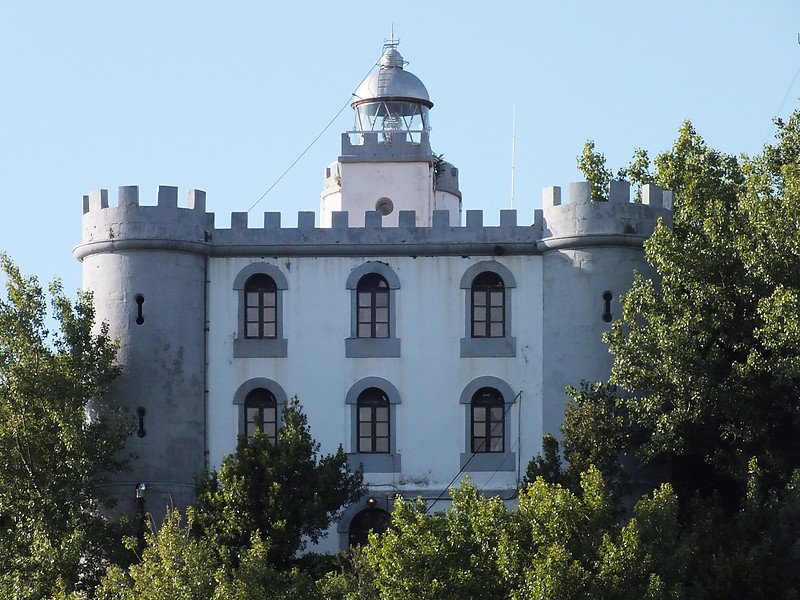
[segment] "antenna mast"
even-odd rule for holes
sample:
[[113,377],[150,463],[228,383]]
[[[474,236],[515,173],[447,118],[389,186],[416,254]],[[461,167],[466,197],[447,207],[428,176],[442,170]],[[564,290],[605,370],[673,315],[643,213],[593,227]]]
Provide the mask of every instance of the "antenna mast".
[[510,208],[514,209],[514,198],[515,190],[514,186],[515,182],[515,139],[516,103],[513,103],[512,108],[512,133],[511,156],[511,195]]

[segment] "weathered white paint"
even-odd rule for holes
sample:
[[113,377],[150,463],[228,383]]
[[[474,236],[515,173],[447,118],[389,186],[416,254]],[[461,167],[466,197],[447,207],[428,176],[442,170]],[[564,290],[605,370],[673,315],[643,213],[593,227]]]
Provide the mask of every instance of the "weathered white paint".
[[[329,227],[331,222],[331,212],[339,210],[348,211],[351,216],[351,226],[364,226],[364,212],[376,210],[376,203],[382,198],[389,198],[394,206],[393,212],[382,219],[385,226],[397,226],[399,210],[416,210],[417,225],[422,226],[430,225],[434,208],[433,193],[433,169],[430,163],[425,161],[387,162],[371,162],[356,162],[334,163],[338,167],[327,167],[331,172],[336,174],[326,179],[326,186],[322,195],[320,219],[323,226]],[[339,189],[332,189],[327,184],[328,179],[340,182]]]

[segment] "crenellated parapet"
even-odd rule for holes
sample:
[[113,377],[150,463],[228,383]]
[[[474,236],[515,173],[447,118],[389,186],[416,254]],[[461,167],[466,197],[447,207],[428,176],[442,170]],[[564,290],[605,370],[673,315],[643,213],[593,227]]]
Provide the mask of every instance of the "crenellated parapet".
[[364,227],[349,227],[349,214],[345,211],[332,212],[332,226],[323,228],[315,225],[316,214],[310,211],[298,213],[297,228],[280,227],[280,213],[264,213],[264,227],[252,228],[247,227],[247,213],[232,213],[230,229],[216,229],[213,233],[212,256],[267,255],[289,255],[312,256],[337,255],[448,255],[481,254],[528,254],[537,252],[536,245],[540,238],[541,225],[535,222],[530,225],[518,225],[516,210],[501,210],[499,226],[484,226],[482,211],[467,211],[467,226],[450,226],[449,211],[435,210],[431,227],[416,225],[415,211],[399,211],[399,224],[395,227],[384,227],[382,214],[377,211],[366,211]]
[[432,226],[417,226],[415,211],[399,211],[398,226],[385,226],[380,211],[366,211],[364,226],[350,226],[348,212],[332,212],[331,227],[317,227],[315,211],[299,212],[296,227],[282,227],[280,212],[264,212],[263,225],[249,228],[247,212],[232,212],[230,228],[215,228],[213,214],[205,211],[205,192],[190,189],[185,208],[177,205],[177,187],[159,186],[157,206],[139,205],[138,186],[119,187],[117,206],[109,206],[107,190],[98,190],[84,197],[83,236],[74,253],[79,260],[91,254],[132,250],[164,250],[214,256],[437,255],[476,255],[539,254],[556,248],[617,245],[638,247],[653,231],[659,218],[671,222],[671,194],[653,185],[643,186],[642,203],[631,203],[628,182],[611,182],[609,202],[591,202],[589,183],[571,183],[569,203],[561,203],[561,188],[553,187],[544,189],[543,209],[534,211],[532,223],[518,223],[516,210],[500,210],[500,225],[485,225],[482,210],[467,210],[465,225],[452,226],[447,210],[433,210]]
[[[417,132],[413,134],[405,131],[389,132],[374,132],[342,133],[340,162],[369,162],[374,161],[385,162],[430,161],[432,154],[428,131]],[[420,141],[413,141],[412,135],[418,136]]]
[[193,189],[189,190],[185,207],[178,206],[178,188],[171,186],[158,186],[156,206],[140,205],[138,186],[121,186],[118,190],[118,200],[116,205],[109,205],[108,191],[104,189],[95,190],[83,198],[82,239],[74,251],[75,256],[80,259],[92,253],[120,251],[128,249],[158,249],[207,254],[208,231],[213,228],[213,215],[205,210],[206,192]]
[[591,184],[587,182],[574,182],[569,185],[569,202],[562,203],[561,187],[544,188],[542,200],[543,226],[541,247],[543,251],[568,247],[605,246],[611,245],[632,246],[641,245],[654,231],[660,218],[668,225],[672,220],[672,193],[652,184],[642,185],[641,202],[630,202],[630,184],[626,181],[613,180],[609,183],[608,201],[593,201],[591,197]]

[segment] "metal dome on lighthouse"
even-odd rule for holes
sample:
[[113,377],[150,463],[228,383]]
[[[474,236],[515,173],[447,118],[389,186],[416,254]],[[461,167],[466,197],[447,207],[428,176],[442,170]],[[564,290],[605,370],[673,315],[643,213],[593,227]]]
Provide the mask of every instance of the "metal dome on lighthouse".
[[432,226],[434,211],[447,211],[450,215],[445,217],[452,226],[460,224],[461,196],[458,186],[458,170],[431,150],[429,112],[433,105],[427,89],[417,76],[405,69],[406,62],[397,49],[399,41],[393,38],[385,40],[378,68],[357,87],[351,103],[355,113],[355,128],[341,134],[341,156],[326,168],[320,207],[320,222],[323,227],[333,227],[334,213],[348,213],[336,219],[346,218],[350,226],[363,227],[369,219],[378,219],[384,227],[400,226],[400,212],[406,211],[405,223],[412,221],[418,226]]
[[351,105],[355,111],[355,132],[406,133],[411,141],[420,142],[421,133],[430,131],[429,109],[433,106],[426,88],[419,78],[403,68],[407,63],[397,49],[400,40],[391,39],[385,43],[378,70],[363,81],[354,94],[354,100]]

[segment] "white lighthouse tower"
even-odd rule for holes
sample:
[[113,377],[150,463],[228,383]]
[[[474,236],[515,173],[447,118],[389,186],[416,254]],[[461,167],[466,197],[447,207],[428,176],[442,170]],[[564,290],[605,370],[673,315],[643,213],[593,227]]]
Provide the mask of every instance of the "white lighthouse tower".
[[327,167],[321,201],[320,220],[322,227],[331,227],[332,212],[348,211],[350,226],[364,226],[366,211],[377,211],[383,215],[383,225],[397,227],[399,210],[415,210],[417,226],[431,226],[434,210],[449,210],[451,225],[460,225],[461,196],[458,186],[458,170],[433,154],[430,145],[430,110],[433,106],[426,87],[415,75],[404,69],[406,63],[397,49],[398,41],[391,40],[385,43],[378,70],[363,81],[354,94],[355,125],[353,130],[342,134],[341,157]]

